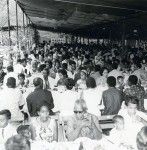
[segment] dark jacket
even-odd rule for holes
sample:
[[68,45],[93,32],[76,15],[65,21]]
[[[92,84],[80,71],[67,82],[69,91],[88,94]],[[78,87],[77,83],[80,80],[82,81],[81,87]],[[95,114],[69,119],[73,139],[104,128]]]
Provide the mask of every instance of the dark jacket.
[[53,98],[51,92],[47,90],[40,89],[36,89],[30,94],[29,95],[26,100],[27,102],[28,110],[30,114],[31,118],[32,117],[38,116],[37,112],[38,112],[40,107],[43,105],[47,105],[49,109],[50,110],[54,108]]
[[105,107],[103,114],[104,115],[113,115],[118,114],[119,109],[120,110],[123,99],[123,93],[119,90],[115,88],[112,87],[107,90],[103,92],[102,99],[103,99],[103,103]]

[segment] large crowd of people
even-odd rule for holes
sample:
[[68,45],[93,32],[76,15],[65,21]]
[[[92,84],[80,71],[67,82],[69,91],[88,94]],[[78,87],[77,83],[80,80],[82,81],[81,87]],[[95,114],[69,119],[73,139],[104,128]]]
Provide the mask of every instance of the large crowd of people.
[[[65,141],[74,141],[79,138],[86,137],[90,139],[99,141],[105,139],[114,144],[119,148],[133,150],[143,150],[147,149],[147,122],[146,107],[147,69],[147,52],[141,48],[137,48],[127,47],[127,51],[124,52],[123,47],[115,44],[96,44],[92,43],[86,44],[76,44],[78,43],[67,44],[47,42],[44,42],[37,47],[33,47],[28,51],[20,51],[16,53],[12,53],[7,56],[3,55],[0,59],[0,144],[5,146],[5,150],[22,150],[30,150],[31,145],[35,142],[44,142],[51,143],[55,141],[59,142],[59,136],[64,136],[60,134],[58,130],[60,125],[63,125],[65,136]],[[107,135],[104,133],[99,120],[103,116],[111,116],[113,121],[114,127]],[[84,145],[80,145],[79,150]]]

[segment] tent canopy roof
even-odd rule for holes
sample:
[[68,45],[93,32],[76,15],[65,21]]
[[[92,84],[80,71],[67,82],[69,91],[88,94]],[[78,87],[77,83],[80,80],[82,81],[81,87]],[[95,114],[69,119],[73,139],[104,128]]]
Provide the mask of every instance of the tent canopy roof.
[[[147,0],[17,0],[20,7],[21,7],[31,20],[38,28],[45,29],[61,31],[75,32],[79,31],[83,32],[90,28],[94,25],[101,25],[109,23],[116,22],[130,18],[130,23],[137,24],[142,24],[142,23],[146,24],[146,22],[147,16],[146,18],[147,10]],[[144,16],[141,19],[140,16]],[[137,19],[140,18],[139,20]]]

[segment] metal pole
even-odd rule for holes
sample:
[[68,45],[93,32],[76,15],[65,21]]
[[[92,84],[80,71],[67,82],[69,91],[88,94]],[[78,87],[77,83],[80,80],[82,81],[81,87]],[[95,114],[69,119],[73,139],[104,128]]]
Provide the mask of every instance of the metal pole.
[[18,9],[17,0],[16,1],[16,28],[17,40],[17,45],[19,49],[19,44],[18,31]]
[[7,10],[8,22],[8,27],[9,39],[9,46],[11,46],[11,39],[10,26],[10,18],[9,5],[9,0],[7,0]]
[[23,27],[24,37],[25,35],[25,26],[24,15],[24,11],[23,14]]
[[26,15],[26,24],[27,36],[28,38],[28,19]]
[[26,28],[27,32],[26,30],[27,34],[26,32],[27,38],[27,49],[29,52],[29,41],[28,28],[28,17],[26,15]]

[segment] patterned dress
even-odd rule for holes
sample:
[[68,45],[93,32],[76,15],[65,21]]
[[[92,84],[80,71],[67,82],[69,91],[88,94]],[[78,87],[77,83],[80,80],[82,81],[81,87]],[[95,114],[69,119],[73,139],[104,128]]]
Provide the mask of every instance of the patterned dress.
[[54,119],[50,119],[50,121],[45,124],[42,124],[39,118],[40,117],[37,117],[33,119],[32,122],[32,127],[33,127],[35,131],[36,137],[35,139],[38,141],[46,141],[50,143],[51,142],[54,140],[54,136],[55,132],[54,133],[55,125],[56,127],[55,121]]
[[130,88],[127,88],[124,92],[126,97],[127,96],[131,96],[136,97],[139,101],[139,109],[144,109],[144,103],[145,91],[143,87],[139,85],[134,85],[130,86]]

